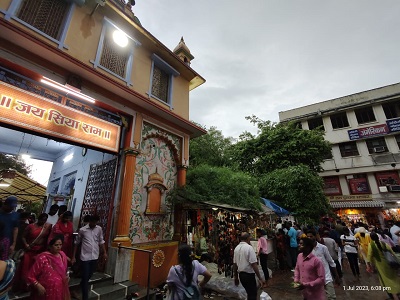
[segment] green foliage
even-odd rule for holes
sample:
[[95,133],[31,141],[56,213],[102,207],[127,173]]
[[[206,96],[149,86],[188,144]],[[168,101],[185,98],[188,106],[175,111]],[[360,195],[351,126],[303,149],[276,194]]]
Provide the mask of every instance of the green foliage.
[[233,138],[226,138],[223,136],[221,131],[216,129],[216,127],[211,127],[207,130],[207,134],[201,136],[194,139],[190,140],[189,148],[190,158],[190,165],[194,167],[204,164],[207,164],[211,166],[220,166],[218,167],[227,166],[230,164],[229,157],[227,152],[232,144]]
[[257,185],[257,181],[252,177],[241,172],[235,172],[228,168],[224,167],[213,167],[206,165],[201,165],[188,170],[187,181],[185,188],[178,189],[169,194],[169,199],[176,203],[187,199],[196,202],[210,201],[215,203],[228,204],[234,206],[259,210],[260,208],[260,200],[259,189]]
[[239,169],[255,176],[259,176],[272,171],[302,164],[307,165],[312,170],[317,172],[321,171],[321,164],[326,158],[331,156],[331,146],[329,142],[325,141],[323,132],[319,130],[304,130],[298,127],[296,123],[278,124],[272,123],[269,121],[263,121],[256,117],[246,117],[259,128],[258,135],[254,136],[248,133],[244,133],[240,138],[239,142],[233,146],[231,152],[232,160],[236,162]]
[[41,201],[35,201],[37,202],[33,202],[29,203],[25,206],[24,207],[25,210],[31,212],[31,213],[35,213],[36,217],[37,217],[42,213],[43,209],[43,202]]
[[0,153],[0,170],[7,169],[13,169],[23,174],[28,176],[30,174],[31,170],[31,166],[29,166],[21,159],[17,156]]
[[330,208],[328,201],[323,192],[323,182],[321,177],[316,173],[310,170],[308,166],[302,165],[292,166],[287,168],[275,170],[264,175],[261,180],[262,191],[260,192],[267,198],[276,200],[284,207],[289,209],[302,222],[312,223],[318,221],[320,217],[329,212]]

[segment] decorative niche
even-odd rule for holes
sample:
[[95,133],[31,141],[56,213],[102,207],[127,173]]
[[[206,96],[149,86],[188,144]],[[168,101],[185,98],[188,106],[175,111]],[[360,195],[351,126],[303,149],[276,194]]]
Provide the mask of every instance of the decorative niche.
[[163,182],[164,181],[161,175],[157,173],[157,169],[156,172],[149,175],[148,182],[145,187],[147,191],[147,205],[145,213],[147,215],[161,215],[167,212],[161,210],[162,206],[161,207],[162,199],[163,195],[167,189]]

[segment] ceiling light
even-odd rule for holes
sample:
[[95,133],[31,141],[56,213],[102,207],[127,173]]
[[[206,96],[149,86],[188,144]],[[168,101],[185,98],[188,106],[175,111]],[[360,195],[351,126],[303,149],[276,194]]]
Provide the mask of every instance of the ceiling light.
[[95,99],[82,93],[75,91],[72,89],[48,78],[44,77],[41,80],[41,82],[45,84],[50,86],[67,93],[66,95],[68,96],[70,94],[83,100],[85,100],[94,103],[95,101]]
[[113,39],[115,43],[121,47],[126,47],[128,44],[128,39],[125,33],[118,29],[113,32]]
[[63,161],[66,162],[70,161],[73,157],[73,154],[70,154],[64,158]]
[[0,187],[8,187],[11,185],[9,183],[1,182],[0,183]]

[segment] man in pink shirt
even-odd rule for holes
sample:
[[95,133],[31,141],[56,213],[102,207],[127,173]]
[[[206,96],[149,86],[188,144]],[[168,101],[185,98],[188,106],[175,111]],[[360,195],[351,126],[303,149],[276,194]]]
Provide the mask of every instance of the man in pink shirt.
[[269,275],[268,266],[267,268],[268,252],[267,253],[268,248],[267,241],[265,237],[264,238],[265,234],[262,229],[258,228],[256,230],[256,234],[258,238],[257,251],[260,260],[260,264],[262,268],[264,275],[266,286],[268,283]]
[[294,287],[298,289],[302,290],[304,300],[326,300],[326,295],[324,287],[325,285],[325,271],[324,267],[322,263],[312,252],[314,245],[312,240],[308,238],[303,238],[300,240],[299,249],[300,253],[297,258],[297,263],[295,268],[294,277]]

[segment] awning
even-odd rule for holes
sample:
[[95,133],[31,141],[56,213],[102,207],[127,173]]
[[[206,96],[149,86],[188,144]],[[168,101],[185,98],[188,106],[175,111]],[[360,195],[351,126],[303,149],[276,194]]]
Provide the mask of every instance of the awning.
[[262,201],[261,202],[265,204],[268,207],[274,211],[278,216],[283,217],[281,216],[286,216],[290,215],[290,212],[276,204],[270,200],[269,199],[261,198]]
[[257,211],[253,209],[246,208],[234,206],[227,204],[219,203],[215,203],[210,201],[194,202],[191,201],[186,199],[186,201],[183,205],[184,209],[204,208],[210,209],[211,208],[216,208],[223,209],[234,212],[252,213],[256,212],[260,214],[272,215],[276,213],[273,210],[261,203],[261,211]]
[[377,208],[386,206],[385,205],[384,201],[374,200],[372,201],[340,201],[330,202],[331,206],[334,208],[360,208],[377,207]]
[[0,179],[2,184],[0,187],[0,199],[4,199],[12,195],[16,196],[20,202],[34,202],[38,201],[42,202],[46,194],[46,187],[37,182],[25,175],[17,171],[13,170],[0,170]]

